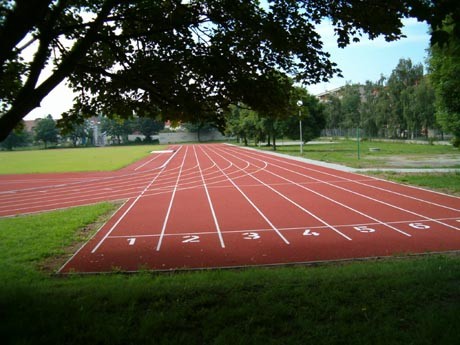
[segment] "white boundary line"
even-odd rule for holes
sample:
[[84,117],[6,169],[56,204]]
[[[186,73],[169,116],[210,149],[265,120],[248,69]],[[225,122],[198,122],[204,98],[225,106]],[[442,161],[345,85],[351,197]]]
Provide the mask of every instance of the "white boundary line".
[[[311,189],[291,180],[288,179],[280,175],[270,171],[266,171],[269,173],[277,177],[293,184],[301,188],[321,197],[338,205],[348,209],[364,217],[372,220],[375,222],[391,229],[408,237],[411,237],[411,235],[395,227],[390,225],[386,222],[384,222],[365,213],[355,209],[334,199],[331,198]],[[287,168],[284,168],[275,164],[271,165],[276,166],[282,169],[291,172],[295,172]],[[257,158],[251,157],[253,159],[261,161],[263,160]],[[305,174],[301,176],[306,176]],[[308,176],[308,178],[313,178]]]
[[[264,186],[268,188],[273,192],[277,194],[298,208],[323,224],[328,228],[332,230],[349,241],[353,241],[350,237],[344,234],[321,218],[317,216],[294,201],[275,189],[271,186],[262,181],[258,178],[251,174],[250,176]],[[244,162],[246,161],[241,158],[230,153],[224,151],[225,153],[230,155]],[[268,164],[268,163],[262,160],[258,160],[263,163]],[[271,173],[268,169],[264,170],[268,173]],[[220,156],[225,159],[223,156],[217,153]],[[292,181],[286,180],[290,183]]]
[[[112,232],[124,218],[133,207],[139,200],[148,189],[156,180],[161,174],[167,166],[166,163],[163,167],[144,189],[136,198],[128,208],[116,222],[105,235],[100,241],[93,249],[91,252],[93,254],[95,253],[105,240]],[[178,150],[177,149],[176,153],[180,151]]]
[[[216,165],[218,168],[227,178],[232,184],[242,195],[247,201],[259,214],[266,222],[277,234],[285,243],[289,245],[290,244],[288,240],[283,236],[277,228],[267,217],[254,203],[238,186],[216,163]],[[203,153],[205,153],[211,161],[215,162],[209,155],[208,153],[203,150]],[[251,175],[253,173],[247,173],[247,175]],[[236,167],[240,170],[242,170],[243,169]],[[226,160],[230,163],[230,161],[224,158]],[[257,170],[255,171],[259,171],[261,170]]]
[[187,156],[188,151],[188,147],[187,147],[181,164],[174,188],[172,192],[171,198],[170,201],[164,221],[159,239],[156,249],[156,251],[160,251],[161,246],[164,235],[169,218],[172,207],[177,189],[178,185],[182,172],[186,156]]
[[[297,231],[302,232],[306,229],[315,230],[326,230],[329,228],[324,225],[320,226],[301,226],[293,227],[277,228],[281,231],[285,232]],[[250,232],[269,232],[274,231],[270,228],[256,228],[254,229],[226,230],[222,230],[222,234],[234,234]],[[160,236],[158,234],[133,234],[129,235],[116,235],[107,237],[110,239],[143,238],[156,237]],[[168,234],[164,234],[165,237],[179,237],[189,235],[215,235],[215,231],[204,231],[202,232],[188,232]],[[339,228],[353,228],[357,226],[372,226],[381,225],[380,223],[374,222],[367,223],[363,223],[345,224],[334,225],[334,227]],[[416,220],[399,221],[387,222],[390,224],[404,224],[417,223],[427,221],[423,219],[414,219]],[[439,218],[436,220],[455,220],[460,221],[457,217],[452,218]]]
[[[333,187],[361,197],[396,209],[403,212],[409,213],[418,217],[422,217],[426,220],[432,221],[453,229],[460,232],[460,228],[438,221],[430,217],[422,215],[417,213],[386,202],[374,198],[336,185],[301,173],[273,163],[273,166],[276,166],[284,170],[289,171],[295,174],[315,180],[321,181],[325,184]],[[287,163],[291,165],[291,163]],[[258,158],[253,158],[256,159]],[[309,168],[304,168],[307,169]],[[301,187],[304,188],[306,187]]]
[[[162,156],[160,155],[155,155],[154,157],[149,160],[145,162],[141,165],[135,168],[134,171],[136,171],[140,169],[146,165],[159,158],[160,157]],[[173,152],[172,150],[171,153]],[[152,151],[151,154],[153,153]]]
[[71,260],[73,260],[86,245],[99,233],[110,220],[113,216],[119,212],[126,204],[129,200],[128,198],[120,207],[119,207],[113,212],[112,216],[107,219],[99,228],[94,235],[90,238],[82,245],[80,247],[61,267],[57,272],[59,274]]
[[197,154],[195,146],[193,146],[193,148],[197,162],[198,162],[198,167],[206,194],[209,205],[212,215],[214,222],[218,235],[220,242],[222,248],[225,248],[225,244],[222,235],[219,223],[217,219],[213,205],[207,186],[202,172],[200,163]]
[[[251,152],[255,152],[261,154],[266,154],[270,156],[306,164],[312,165],[316,167],[322,167],[330,170],[343,172],[353,174],[364,177],[371,180],[387,182],[388,183],[408,188],[436,194],[454,199],[460,199],[460,197],[437,191],[417,186],[404,184],[372,176],[362,174],[362,172],[368,171],[373,172],[373,171],[378,172],[383,170],[375,169],[368,170],[362,169],[350,168],[342,165],[317,161],[301,157],[297,157],[270,151],[261,151],[255,148],[238,146],[226,143],[226,146],[237,149],[243,149]],[[346,181],[349,180],[344,177],[328,173],[324,171],[309,168],[305,166],[292,163],[287,163],[287,164],[324,174],[337,177],[342,178]],[[430,168],[426,170],[428,171],[420,173],[426,173],[430,172]],[[419,201],[424,201],[429,203],[429,201],[422,199]],[[283,160],[275,159],[275,160],[284,162]],[[355,180],[350,180],[351,182],[355,182]],[[442,204],[438,206],[445,207]]]

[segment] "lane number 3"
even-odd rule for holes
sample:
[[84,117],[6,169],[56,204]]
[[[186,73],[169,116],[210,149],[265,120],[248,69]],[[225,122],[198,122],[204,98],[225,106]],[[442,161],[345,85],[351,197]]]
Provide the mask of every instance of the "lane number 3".
[[261,236],[256,232],[245,232],[247,233],[243,233],[243,238],[249,240],[253,240],[260,239]]

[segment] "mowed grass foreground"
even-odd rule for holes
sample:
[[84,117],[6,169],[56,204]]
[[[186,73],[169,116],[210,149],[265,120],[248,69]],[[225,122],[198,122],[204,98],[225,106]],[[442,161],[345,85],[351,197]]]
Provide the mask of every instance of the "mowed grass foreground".
[[153,150],[161,150],[165,146],[153,145],[123,146],[109,147],[87,148],[63,149],[39,150],[4,152],[0,152],[0,174],[42,173],[63,172],[105,171],[117,170],[126,166],[146,156]]
[[50,274],[66,260],[73,243],[86,240],[93,223],[114,210],[115,206],[106,203],[42,214],[0,219],[0,332],[3,344],[262,344],[460,344],[460,256],[437,256],[309,267],[295,267],[204,271],[164,274],[143,272],[129,275],[117,273],[113,274],[82,276],[57,276]]

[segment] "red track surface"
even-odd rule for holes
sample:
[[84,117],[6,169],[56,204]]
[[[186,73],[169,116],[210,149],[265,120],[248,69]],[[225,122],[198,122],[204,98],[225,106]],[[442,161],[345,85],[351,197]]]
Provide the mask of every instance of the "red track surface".
[[393,183],[362,175],[347,173],[241,148],[225,145],[188,145],[176,147],[173,153],[156,154],[124,170],[114,173],[106,173],[0,177],[0,216],[34,212],[110,200],[128,199],[125,203],[91,240],[87,243],[62,267],[61,272],[101,272],[114,270],[133,271],[141,269],[165,270],[281,264],[395,255],[460,249],[460,198]]

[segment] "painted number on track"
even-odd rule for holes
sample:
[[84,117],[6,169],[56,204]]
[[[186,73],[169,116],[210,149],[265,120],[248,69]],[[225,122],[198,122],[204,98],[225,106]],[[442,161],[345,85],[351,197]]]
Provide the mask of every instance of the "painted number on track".
[[358,226],[354,227],[354,229],[362,233],[372,233],[376,231],[376,230],[367,226]]
[[307,229],[303,232],[303,236],[318,236],[321,235],[317,232],[313,232],[309,229]]
[[415,229],[422,230],[430,229],[430,226],[422,223],[411,223],[408,225]]
[[187,235],[182,237],[183,238],[182,243],[196,243],[200,242],[200,237],[197,235]]
[[128,238],[127,240],[129,245],[132,246],[135,244],[136,240],[136,238]]
[[243,233],[243,238],[249,240],[253,240],[260,239],[261,236],[256,232],[245,232],[247,233]]

